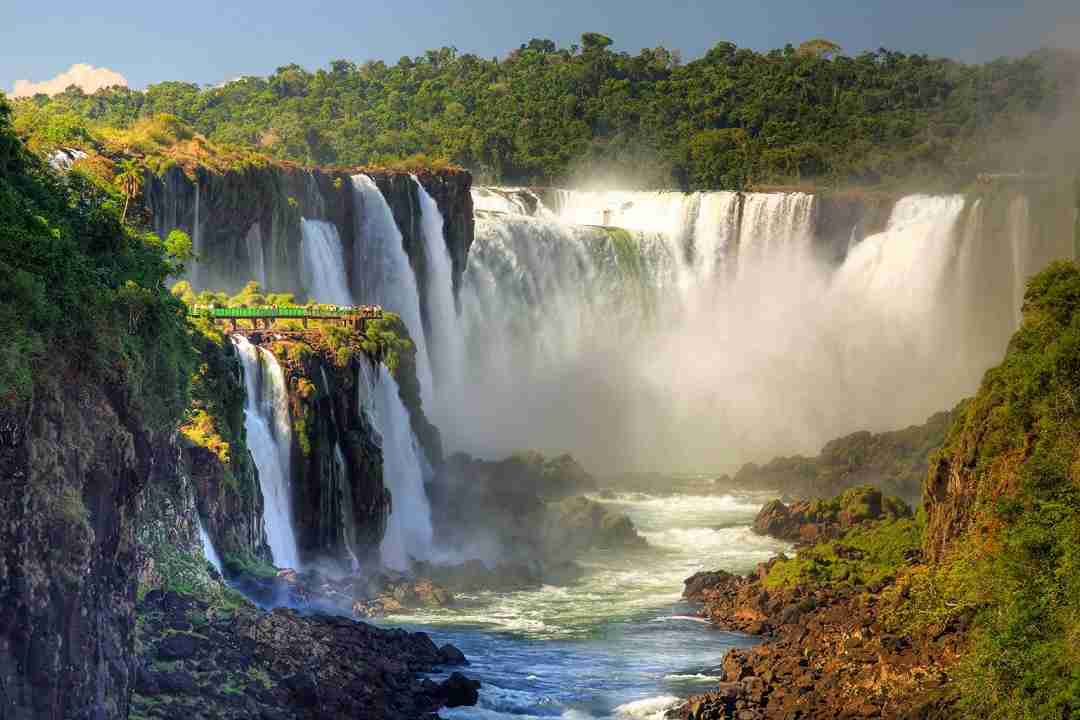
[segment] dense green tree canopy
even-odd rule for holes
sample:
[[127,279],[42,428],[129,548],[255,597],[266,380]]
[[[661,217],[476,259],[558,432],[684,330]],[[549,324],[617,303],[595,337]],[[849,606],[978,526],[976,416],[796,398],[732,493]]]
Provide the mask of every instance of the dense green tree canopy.
[[165,429],[176,422],[186,404],[189,378],[194,362],[183,305],[167,293],[165,281],[183,271],[182,261],[190,256],[190,243],[175,237],[166,245],[153,235],[138,232],[121,222],[121,196],[100,186],[78,170],[60,177],[22,146],[10,125],[10,107],[0,94],[0,333],[5,338],[0,348],[0,407],[14,407],[31,397],[40,382],[78,374],[116,389],[150,422]]
[[1033,131],[1062,108],[1075,87],[1080,58],[1051,50],[976,66],[882,49],[849,58],[832,42],[819,38],[762,54],[721,41],[701,58],[684,64],[677,53],[660,47],[632,54],[616,51],[607,35],[586,32],[579,45],[559,49],[551,40],[534,39],[502,58],[486,59],[445,47],[389,65],[377,60],[360,64],[341,59],[314,73],[290,64],[266,78],[244,77],[210,89],[184,82],[163,82],[140,92],[116,87],[89,96],[73,88],[50,99],[42,95],[19,104],[17,125],[25,133],[49,132],[58,141],[79,136],[78,122],[119,126],[159,113],[174,114],[216,143],[258,146],[274,157],[321,164],[375,164],[420,153],[458,162],[488,181],[566,182],[597,175],[620,177],[639,185],[731,188],[744,184],[800,181],[877,183],[920,175],[965,180],[981,169],[1015,169],[1015,154],[996,150],[1000,140]]

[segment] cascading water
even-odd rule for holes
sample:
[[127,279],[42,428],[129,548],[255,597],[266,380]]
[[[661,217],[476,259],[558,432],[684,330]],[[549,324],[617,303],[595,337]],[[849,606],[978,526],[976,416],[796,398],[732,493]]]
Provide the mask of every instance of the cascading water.
[[290,478],[291,474],[291,423],[289,415],[287,391],[283,373],[275,357],[267,351],[253,345],[244,337],[237,335],[232,338],[243,364],[247,402],[245,409],[245,425],[248,445],[257,468],[264,507],[264,523],[274,562],[278,567],[299,568],[299,555],[292,523]]
[[[595,468],[723,467],[780,453],[814,452],[828,439],[863,428],[882,430],[919,421],[973,391],[982,372],[999,357],[1015,325],[1024,279],[1052,258],[1072,255],[1070,249],[1033,237],[1026,199],[1011,199],[1007,222],[982,223],[987,204],[957,196],[911,196],[896,203],[885,231],[855,244],[840,263],[814,244],[821,208],[815,196],[799,194],[556,192],[552,212],[542,208],[517,215],[520,191],[500,190],[480,197],[476,234],[462,288],[464,334],[469,352],[465,391],[473,406],[466,409],[486,436],[451,429],[448,444],[491,456],[525,446],[572,451]],[[580,224],[618,226],[625,231],[584,227]],[[989,228],[1007,224],[1007,238]]]
[[257,221],[249,229],[245,237],[245,248],[247,253],[251,278],[258,282],[260,286],[265,288],[267,282],[262,234],[260,225]]
[[200,184],[197,179],[194,183],[195,187],[194,214],[192,224],[192,249],[196,259],[190,262],[188,280],[195,289],[202,289],[201,283],[203,275],[198,258],[202,257],[204,250],[202,238],[202,219],[200,203],[201,193]]
[[435,403],[432,409],[441,426],[452,422],[456,409],[468,401],[462,389],[465,347],[454,297],[452,263],[443,232],[443,218],[434,199],[429,195],[414,175],[420,203],[421,223],[427,272],[426,287],[431,357],[434,368],[435,384],[434,392]]
[[369,408],[371,420],[382,439],[384,481],[391,492],[392,504],[385,534],[380,547],[381,560],[385,566],[402,571],[409,569],[412,559],[429,559],[431,552],[433,535],[430,506],[424,486],[425,463],[410,424],[408,412],[400,399],[397,383],[386,367],[379,364],[377,378],[371,383]]
[[305,219],[301,220],[304,281],[309,297],[319,302],[340,305],[351,305],[353,301],[345,269],[343,248],[337,228],[333,223],[321,221]]
[[208,562],[212,565],[219,574],[222,574],[222,563],[200,518],[196,512],[196,520],[197,524],[204,556]]
[[356,232],[361,241],[357,243],[354,253],[354,277],[355,299],[360,303],[381,304],[399,314],[409,331],[416,348],[416,367],[424,407],[433,407],[433,381],[426,339],[421,317],[416,279],[403,245],[402,236],[394,219],[392,211],[374,181],[366,175],[359,174],[351,177],[356,207]]

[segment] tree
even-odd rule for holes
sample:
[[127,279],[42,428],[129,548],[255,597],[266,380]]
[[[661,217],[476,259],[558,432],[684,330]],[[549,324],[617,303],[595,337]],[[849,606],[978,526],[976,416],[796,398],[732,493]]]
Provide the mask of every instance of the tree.
[[588,32],[581,35],[582,46],[586,52],[592,50],[602,50],[612,45],[614,41],[609,37],[600,33]]
[[748,158],[748,143],[747,134],[741,128],[704,130],[694,135],[689,144],[690,168],[690,177],[691,185],[696,188],[742,190],[746,183]]
[[137,197],[141,192],[142,178],[142,173],[134,159],[124,160],[122,170],[115,178],[114,183],[124,197],[125,201],[121,217],[121,223],[126,222],[126,216],[131,200]]
[[799,45],[796,51],[796,55],[828,59],[840,53],[842,49],[840,45],[821,37],[808,40]]

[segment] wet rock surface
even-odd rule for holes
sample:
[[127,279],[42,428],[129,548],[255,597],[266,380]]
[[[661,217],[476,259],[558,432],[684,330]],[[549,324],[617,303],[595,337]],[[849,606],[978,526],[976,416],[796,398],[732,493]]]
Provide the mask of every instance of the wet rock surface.
[[449,644],[439,648],[427,634],[377,628],[339,616],[303,615],[293,610],[260,611],[245,603],[234,607],[212,606],[194,597],[171,592],[152,591],[137,605],[137,645],[139,651],[131,718],[263,718],[269,720],[297,718],[433,718],[439,708],[475,705],[480,684],[457,672],[440,681],[419,676],[467,663],[462,653]]

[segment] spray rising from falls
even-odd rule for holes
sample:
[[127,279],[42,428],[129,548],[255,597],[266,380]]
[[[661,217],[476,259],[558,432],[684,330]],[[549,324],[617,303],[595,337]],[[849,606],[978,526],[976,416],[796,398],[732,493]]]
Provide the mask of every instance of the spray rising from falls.
[[478,190],[480,209],[462,292],[464,332],[469,350],[466,384],[473,419],[450,431],[451,445],[490,455],[524,446],[573,451],[595,468],[723,467],[780,453],[815,452],[826,440],[860,429],[885,430],[921,421],[973,391],[982,372],[1001,355],[1017,320],[1016,303],[1026,276],[1054,257],[1070,257],[1072,249],[1034,238],[1024,200],[993,208],[958,196],[911,196],[896,203],[884,231],[861,241],[838,261],[817,233],[827,208],[816,196],[801,194],[557,192],[550,211],[517,192]]
[[370,177],[360,174],[351,177],[356,207],[356,233],[363,241],[358,243],[354,252],[355,285],[357,289],[355,300],[362,303],[383,305],[400,315],[416,347],[416,367],[424,407],[433,407],[433,383],[430,360],[421,317],[416,278],[403,246],[402,236],[394,219],[392,211],[376,184]]
[[278,567],[299,568],[299,556],[292,522],[290,477],[291,473],[291,423],[289,415],[287,391],[283,373],[275,357],[267,351],[252,345],[245,337],[234,336],[233,341],[240,355],[243,366],[247,399],[245,410],[245,425],[248,445],[257,468],[264,505],[264,522],[274,562]]

